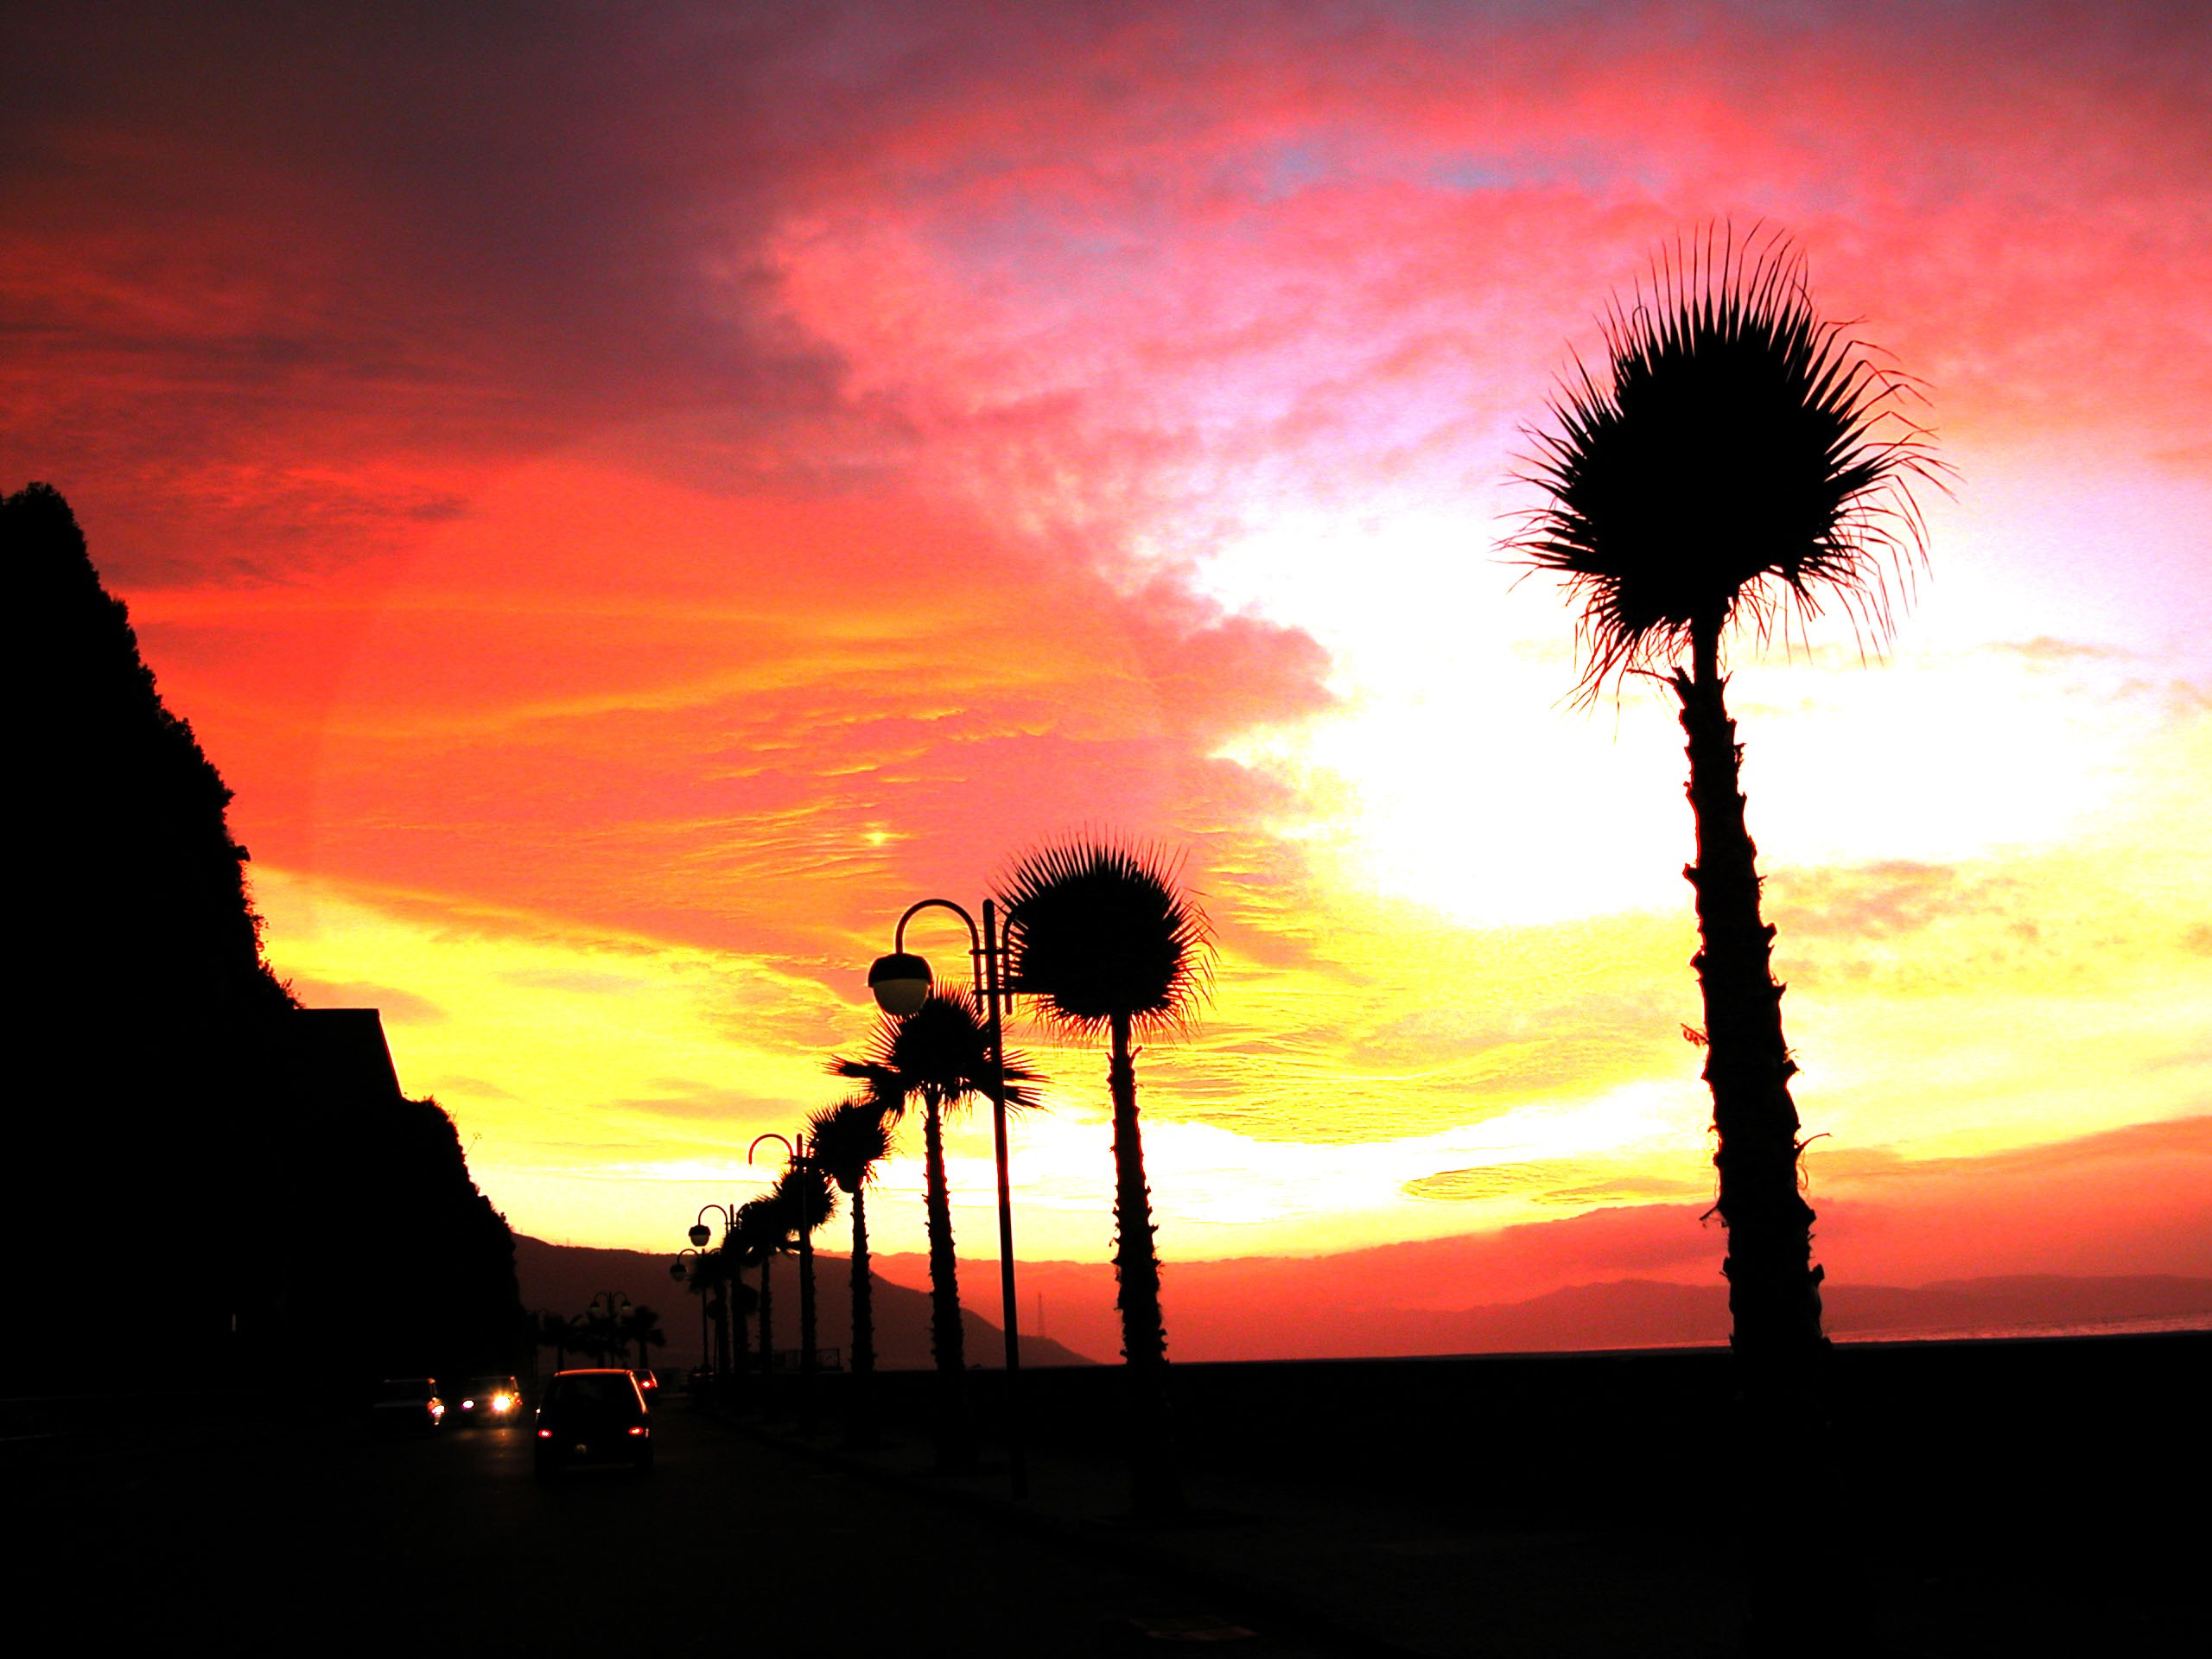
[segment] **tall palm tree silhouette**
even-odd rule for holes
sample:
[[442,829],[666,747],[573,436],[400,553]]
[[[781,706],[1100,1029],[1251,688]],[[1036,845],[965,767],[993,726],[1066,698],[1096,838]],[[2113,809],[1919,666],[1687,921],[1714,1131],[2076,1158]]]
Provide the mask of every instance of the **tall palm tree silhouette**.
[[580,1331],[575,1319],[548,1311],[540,1311],[537,1316],[537,1346],[554,1348],[556,1354],[556,1371],[564,1369],[568,1351],[579,1345]]
[[852,1329],[851,1369],[855,1376],[867,1377],[874,1370],[872,1287],[865,1197],[875,1165],[889,1154],[892,1141],[891,1127],[882,1106],[865,1095],[815,1112],[807,1122],[806,1139],[816,1164],[850,1200],[852,1234],[850,1288]]
[[[1748,627],[1756,643],[1836,603],[1864,640],[1887,638],[1893,596],[1925,555],[1914,484],[1941,481],[1923,432],[1896,411],[1908,385],[1841,326],[1814,312],[1802,253],[1784,238],[1710,229],[1660,255],[1628,308],[1616,302],[1606,319],[1609,375],[1580,372],[1555,402],[1529,477],[1547,496],[1514,544],[1535,567],[1560,575],[1579,602],[1583,701],[1630,673],[1659,677],[1672,689],[1686,736],[1697,858],[1684,872],[1694,892],[1708,1084],[1742,1405],[1736,1427],[1751,1478],[1778,1478],[1806,1422],[1821,1417],[1821,1272],[1811,1261],[1812,1211],[1800,1191],[1800,1122],[1788,1084],[1797,1068],[1785,1039],[1756,861],[1739,786],[1740,750],[1725,700],[1723,639]],[[1789,1594],[1785,1567],[1753,1592]]]
[[636,1344],[638,1356],[638,1369],[644,1370],[650,1366],[648,1346],[664,1346],[668,1338],[660,1326],[658,1313],[649,1306],[633,1305],[622,1313],[617,1322],[616,1333],[623,1344]]
[[790,1236],[782,1212],[771,1198],[763,1197],[741,1205],[725,1250],[735,1250],[733,1272],[741,1274],[745,1266],[758,1265],[761,1275],[757,1301],[757,1363],[764,1376],[772,1370],[773,1352],[773,1312],[772,1264],[775,1255],[787,1246]]
[[579,1345],[603,1365],[626,1359],[627,1339],[622,1330],[621,1319],[627,1305],[613,1306],[596,1300],[582,1317],[585,1337]]
[[1175,881],[1172,864],[1150,849],[1078,837],[1040,847],[1016,861],[1002,886],[1010,978],[1016,994],[1029,995],[1047,1022],[1084,1035],[1108,1035],[1116,1166],[1116,1265],[1125,1359],[1130,1382],[1132,1502],[1140,1516],[1173,1514],[1185,1506],[1169,1438],[1166,1388],[1166,1345],[1160,1297],[1160,1269],[1140,1133],[1134,1065],[1135,1033],[1183,1030],[1207,991],[1211,946],[1205,918]]
[[[826,1175],[809,1160],[791,1164],[779,1178],[766,1201],[776,1207],[786,1237],[794,1241],[799,1262],[800,1370],[803,1376],[812,1376],[817,1355],[816,1285],[811,1241],[813,1233],[835,1216],[835,1196]],[[802,1397],[803,1413],[811,1402]]]
[[[866,1084],[869,1099],[894,1122],[917,1097],[923,1106],[926,1220],[931,1277],[932,1355],[941,1379],[938,1446],[942,1461],[963,1464],[974,1457],[966,1411],[964,1347],[943,1140],[944,1117],[988,1090],[994,1077],[988,1027],[975,997],[965,990],[934,988],[914,1014],[880,1020],[868,1051],[860,1059],[832,1058],[833,1073]],[[1002,1056],[1005,1098],[1009,1110],[1033,1105],[1035,1076],[1014,1056]]]
[[702,1353],[701,1363],[726,1378],[730,1370],[731,1325],[728,1302],[729,1269],[719,1248],[690,1257],[684,1281],[686,1291],[700,1298],[706,1323],[711,1327],[707,1351]]

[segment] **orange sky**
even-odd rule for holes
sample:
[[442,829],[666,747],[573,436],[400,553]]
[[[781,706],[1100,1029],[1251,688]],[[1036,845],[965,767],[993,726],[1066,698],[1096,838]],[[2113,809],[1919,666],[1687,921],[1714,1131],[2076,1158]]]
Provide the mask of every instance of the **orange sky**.
[[[1907,1283],[2065,1257],[2086,1271],[2212,1271],[2212,882],[2205,854],[2212,758],[2211,28],[2196,6],[934,5],[622,9],[385,7],[349,25],[257,10],[88,6],[8,25],[19,77],[0,167],[0,485],[48,479],[69,495],[169,697],[232,783],[274,962],[311,1003],[381,1005],[404,1082],[454,1112],[480,1181],[520,1230],[575,1242],[671,1246],[701,1202],[753,1191],[743,1147],[833,1097],[821,1061],[866,1038],[864,969],[906,902],[938,892],[972,903],[1007,856],[1043,835],[1104,823],[1181,846],[1222,940],[1216,1003],[1196,1040],[1140,1064],[1166,1259],[1300,1253],[1605,1215],[1680,1221],[1691,1272],[1717,1264],[1698,1065],[1679,735],[1654,697],[1573,710],[1572,620],[1555,590],[1500,560],[1521,430],[1661,238],[1714,215],[1783,226],[1808,251],[1816,295],[1923,378],[1956,493],[1929,501],[1932,565],[1888,655],[1864,663],[1847,630],[1738,664],[1734,696],[1799,1059],[1816,1205],[1840,1203],[1830,1269]],[[1094,1260],[1109,1238],[1103,1059],[1029,1038],[1052,1106],[1016,1134],[1023,1253]],[[987,1240],[987,1138],[955,1136],[961,1236]],[[918,1173],[902,1160],[876,1213],[887,1249],[917,1248]],[[2070,1207],[2048,1175],[2079,1149],[2101,1173]],[[1559,1272],[1637,1272],[1560,1248]]]

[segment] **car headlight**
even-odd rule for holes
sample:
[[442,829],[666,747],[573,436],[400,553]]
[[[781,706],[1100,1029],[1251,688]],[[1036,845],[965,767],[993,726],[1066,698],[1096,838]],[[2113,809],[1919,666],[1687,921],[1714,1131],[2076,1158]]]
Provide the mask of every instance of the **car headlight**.
[[513,1408],[514,1402],[512,1396],[505,1395],[500,1395],[493,1397],[491,1402],[493,1409],[496,1412],[505,1413]]

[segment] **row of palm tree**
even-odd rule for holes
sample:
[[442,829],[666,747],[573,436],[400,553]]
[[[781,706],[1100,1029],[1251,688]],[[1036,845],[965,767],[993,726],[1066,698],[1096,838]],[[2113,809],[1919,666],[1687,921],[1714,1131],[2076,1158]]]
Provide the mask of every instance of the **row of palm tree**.
[[[1041,1080],[1018,1055],[1002,1055],[995,1066],[988,1019],[975,996],[963,990],[935,987],[912,1014],[881,1019],[865,1052],[860,1058],[836,1058],[830,1062],[833,1074],[862,1084],[862,1091],[837,1109],[864,1123],[872,1119],[887,1141],[912,1103],[920,1104],[924,1147],[924,1202],[931,1292],[932,1358],[940,1380],[936,1429],[939,1461],[950,1467],[963,1466],[974,1459],[973,1435],[968,1413],[964,1340],[944,1139],[946,1118],[1002,1085],[1007,1109],[1019,1112],[1037,1103],[1032,1084]],[[854,1255],[865,1253],[865,1236],[856,1217]]]
[[[1134,1065],[1137,1036],[1185,1028],[1210,983],[1210,942],[1205,917],[1177,883],[1173,863],[1151,849],[1088,836],[1044,845],[1015,861],[1001,886],[1008,987],[1049,1029],[1108,1041],[1116,1167],[1114,1255],[1127,1370],[1133,1507],[1141,1516],[1170,1515],[1184,1507],[1170,1436],[1160,1269],[1141,1141]],[[964,1344],[943,1134],[948,1117],[977,1101],[997,1099],[1016,1114],[1037,1107],[1042,1077],[1020,1053],[995,1049],[988,1012],[969,991],[938,987],[908,1015],[883,1018],[861,1056],[832,1059],[832,1073],[861,1085],[859,1094],[817,1118],[810,1135],[818,1155],[824,1136],[864,1138],[871,1159],[847,1158],[837,1185],[853,1197],[855,1370],[868,1331],[864,1201],[868,1169],[912,1104],[921,1107],[933,1358],[940,1380],[935,1433],[941,1463],[961,1467],[975,1455],[967,1400]]]
[[[1205,918],[1177,882],[1173,864],[1154,849],[1089,836],[1046,844],[1014,862],[1001,887],[1009,986],[1046,1027],[1071,1036],[1107,1039],[1116,1166],[1114,1254],[1128,1376],[1133,1507],[1142,1515],[1172,1514],[1184,1505],[1169,1434],[1160,1268],[1142,1149],[1134,1066],[1139,1037],[1183,1031],[1209,987],[1211,945]],[[727,1369],[731,1320],[744,1318],[743,1273],[759,1268],[760,1365],[765,1371],[772,1354],[772,1262],[793,1249],[801,1255],[802,1369],[814,1351],[811,1235],[846,1198],[851,1215],[852,1370],[856,1378],[854,1423],[865,1433],[865,1389],[875,1360],[866,1192],[911,1109],[918,1107],[922,1131],[933,1361],[940,1382],[933,1426],[939,1463],[960,1468],[975,1457],[944,1138],[947,1121],[978,1101],[998,1099],[1013,1113],[1035,1109],[1043,1077],[1020,1053],[998,1049],[982,1001],[965,989],[934,987],[912,1014],[883,1017],[858,1055],[832,1057],[829,1071],[859,1088],[810,1118],[785,1174],[767,1196],[736,1208],[721,1247],[693,1259],[691,1288],[712,1298]]]
[[[763,1371],[771,1366],[774,1350],[773,1262],[779,1255],[799,1252],[807,1269],[801,1277],[801,1319],[804,1344],[810,1356],[814,1344],[810,1238],[834,1214],[835,1198],[819,1169],[796,1160],[767,1193],[734,1209],[721,1244],[692,1255],[679,1267],[689,1290],[706,1300],[708,1317],[715,1327],[715,1370],[728,1378],[741,1378],[747,1368],[744,1321],[758,1315],[755,1363]],[[746,1273],[757,1269],[760,1277],[757,1290],[744,1281]]]
[[[1554,404],[1527,477],[1544,499],[1514,544],[1533,567],[1563,576],[1580,607],[1580,702],[1646,677],[1671,692],[1686,741],[1697,855],[1684,873],[1694,891],[1705,1052],[1738,1378],[1720,1411],[1739,1452],[1731,1494],[1765,1557],[1754,1580],[1754,1624],[1784,1647],[1802,1631],[1807,1581],[1783,1558],[1789,1531],[1768,1522],[1794,1512],[1800,1447],[1823,1420],[1821,1269],[1814,1264],[1789,1047],[1740,779],[1742,753],[1726,704],[1725,649],[1732,638],[1764,645],[1838,604],[1864,645],[1887,639],[1897,599],[1925,556],[1915,486],[1943,482],[1924,433],[1896,407],[1912,387],[1862,341],[1813,308],[1802,254],[1786,238],[1713,227],[1655,259],[1649,282],[1605,318],[1606,369],[1581,366]],[[1181,1506],[1167,1427],[1165,1322],[1135,1081],[1138,1039],[1184,1028],[1206,990],[1206,923],[1156,854],[1086,836],[1046,846],[1017,861],[1002,886],[1011,988],[1051,1028],[1107,1043],[1116,1166],[1115,1255],[1129,1404],[1135,1508],[1155,1516]],[[991,1087],[988,1034],[975,999],[939,989],[913,1014],[880,1025],[865,1054],[831,1065],[862,1090],[810,1124],[817,1160],[853,1207],[856,1370],[869,1365],[864,1188],[910,1102],[922,1108],[935,1360],[948,1380],[941,1445],[956,1454],[966,1443],[957,1383],[964,1368],[943,1140],[945,1117]],[[1038,1074],[1012,1058],[1004,1075],[1008,1106],[1033,1105]]]
[[641,1305],[626,1305],[613,1310],[597,1304],[582,1314],[566,1316],[549,1311],[540,1311],[536,1317],[537,1346],[555,1350],[556,1370],[563,1368],[571,1351],[603,1363],[627,1363],[632,1346],[635,1346],[639,1370],[650,1365],[649,1349],[666,1344],[656,1310]]

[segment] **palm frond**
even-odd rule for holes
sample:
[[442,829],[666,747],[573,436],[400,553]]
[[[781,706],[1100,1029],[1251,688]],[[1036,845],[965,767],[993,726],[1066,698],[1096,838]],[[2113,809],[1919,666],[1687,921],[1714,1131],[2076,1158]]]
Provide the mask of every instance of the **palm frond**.
[[774,1202],[772,1194],[753,1199],[739,1206],[735,1224],[731,1231],[731,1243],[738,1253],[738,1262],[742,1265],[755,1265],[791,1247],[792,1231],[787,1214]]
[[1037,846],[1017,860],[999,885],[1014,989],[1037,999],[1046,1021],[1072,1032],[1096,1034],[1122,1014],[1139,1029],[1183,1030],[1210,993],[1212,950],[1210,924],[1194,899],[1177,885],[1177,862],[1154,847],[1086,835]]
[[908,1084],[888,1064],[873,1058],[852,1058],[833,1056],[826,1067],[832,1075],[863,1084],[862,1097],[893,1125],[902,1119],[908,1102]]
[[1897,605],[1924,559],[1924,526],[1912,486],[1943,483],[1927,433],[1898,410],[1916,388],[1843,323],[1820,319],[1811,305],[1802,252],[1784,236],[1713,226],[1660,252],[1626,302],[1616,297],[1603,320],[1609,363],[1602,379],[1580,361],[1552,405],[1550,426],[1528,434],[1536,448],[1521,478],[1546,495],[1509,545],[1533,568],[1561,575],[1578,601],[1585,700],[1624,675],[1675,661],[1697,630],[1746,622],[1761,642],[1794,617],[1802,626],[1833,599],[1850,617],[1862,643],[1886,641]]
[[[880,1019],[866,1052],[859,1058],[833,1058],[829,1066],[833,1074],[864,1083],[870,1096],[895,1122],[911,1097],[917,1096],[941,1109],[951,1109],[984,1091],[990,1068],[989,1031],[977,999],[967,990],[937,986],[912,1014]],[[1002,1052],[1006,1103],[1009,1110],[1019,1111],[1039,1104],[1033,1084],[1043,1080],[1018,1051]]]
[[808,1120],[806,1135],[810,1157],[848,1195],[856,1192],[873,1178],[874,1166],[890,1154],[893,1135],[888,1116],[872,1094],[865,1094],[815,1112]]
[[836,1216],[836,1194],[823,1171],[798,1163],[784,1170],[765,1202],[774,1207],[786,1236],[795,1239],[798,1234],[813,1232]]

